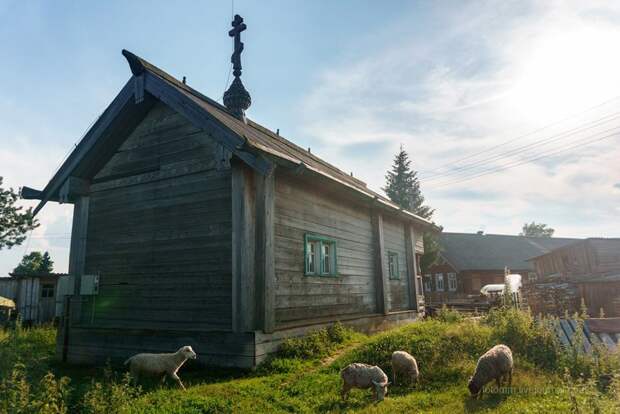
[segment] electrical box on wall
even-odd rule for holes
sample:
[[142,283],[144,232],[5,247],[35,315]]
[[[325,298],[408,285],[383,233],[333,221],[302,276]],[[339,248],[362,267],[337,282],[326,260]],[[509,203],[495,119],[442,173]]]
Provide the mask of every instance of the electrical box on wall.
[[80,290],[80,295],[97,295],[99,288],[99,275],[82,275],[81,279]]

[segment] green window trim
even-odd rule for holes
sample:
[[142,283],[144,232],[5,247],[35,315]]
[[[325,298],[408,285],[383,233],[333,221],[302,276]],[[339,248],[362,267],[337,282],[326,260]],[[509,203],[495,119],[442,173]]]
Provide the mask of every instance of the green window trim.
[[393,280],[399,280],[400,278],[399,262],[398,257],[398,253],[396,252],[389,251],[388,254],[388,266],[389,278]]
[[[338,277],[337,266],[337,244],[335,239],[313,234],[307,233],[304,236],[304,275],[307,276],[330,277]],[[314,243],[315,249],[314,257],[312,263],[310,259],[311,258],[309,250],[311,243]],[[327,257],[328,257],[328,261],[326,263],[325,258],[326,254],[325,247],[329,249]],[[315,259],[318,254],[318,261]],[[329,268],[325,271],[326,266]]]

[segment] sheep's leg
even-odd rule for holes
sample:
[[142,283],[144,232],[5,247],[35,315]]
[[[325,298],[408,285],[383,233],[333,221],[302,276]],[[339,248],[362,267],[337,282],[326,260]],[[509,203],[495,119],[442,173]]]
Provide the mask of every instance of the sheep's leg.
[[512,369],[508,372],[507,376],[508,374],[508,382],[509,386],[512,386],[512,371],[513,373]]
[[135,368],[132,366],[130,370],[131,376],[136,386],[139,382],[139,371]]
[[496,383],[498,390],[501,386],[501,380],[502,376],[500,374],[497,378],[496,376]]
[[393,369],[393,384],[396,385],[396,370]]
[[376,402],[378,399],[378,397],[376,387],[373,386],[372,389],[373,398]]
[[341,392],[341,396],[342,400],[346,400],[346,399],[351,388],[351,386],[349,386],[345,383],[343,383],[343,386]]
[[186,389],[181,380],[178,376],[176,372],[173,372],[170,376],[176,381],[183,390],[187,390]]

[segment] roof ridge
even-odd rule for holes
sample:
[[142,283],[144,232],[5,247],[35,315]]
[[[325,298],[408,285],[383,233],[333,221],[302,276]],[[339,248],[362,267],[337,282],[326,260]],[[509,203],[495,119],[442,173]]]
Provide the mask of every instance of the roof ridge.
[[[188,92],[223,111],[237,119],[225,106],[203,94],[185,83],[182,82],[157,66],[125,49],[122,52],[127,59],[134,75],[139,74],[145,69],[163,79],[171,82]],[[248,125],[258,129],[262,130],[280,142],[297,150],[305,152],[310,157],[314,160],[342,174],[347,176],[351,179],[364,186],[368,186],[364,181],[348,174],[334,165],[307,151],[290,140],[276,134],[268,128],[255,121],[248,117]]]
[[248,119],[250,126],[263,130],[267,133],[273,138],[286,145],[294,148],[305,153],[316,161],[336,170],[341,173],[350,177],[366,187],[367,183],[362,180],[358,178],[348,174],[334,165],[317,156],[311,152],[296,144],[292,141],[280,135],[275,133],[271,130],[263,125],[255,121]]

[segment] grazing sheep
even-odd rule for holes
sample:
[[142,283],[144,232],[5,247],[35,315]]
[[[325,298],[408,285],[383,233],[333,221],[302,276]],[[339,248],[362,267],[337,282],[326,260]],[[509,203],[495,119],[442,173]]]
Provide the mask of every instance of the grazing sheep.
[[472,396],[481,396],[484,386],[492,380],[496,380],[497,386],[500,387],[502,377],[507,380],[510,386],[512,381],[513,360],[512,353],[509,347],[505,345],[496,345],[479,358],[474,375],[470,379],[468,387]]
[[179,384],[181,388],[186,389],[177,374],[177,372],[184,363],[189,359],[196,359],[196,355],[191,346],[184,346],[174,353],[164,353],[160,354],[142,353],[133,356],[126,360],[124,364],[129,365],[132,377],[137,384],[140,376],[143,374],[157,377],[162,376],[162,380],[165,380],[167,374]]
[[374,400],[382,401],[387,394],[388,390],[387,386],[390,384],[387,376],[380,367],[361,363],[353,363],[341,370],[341,377],[343,380],[343,385],[341,395],[344,401],[352,388],[368,389],[372,387]]
[[391,360],[392,364],[393,378],[393,383],[396,384],[397,373],[407,375],[412,383],[417,381],[419,376],[419,372],[418,367],[416,360],[413,356],[408,353],[404,351],[394,351]]

